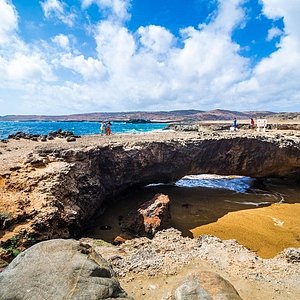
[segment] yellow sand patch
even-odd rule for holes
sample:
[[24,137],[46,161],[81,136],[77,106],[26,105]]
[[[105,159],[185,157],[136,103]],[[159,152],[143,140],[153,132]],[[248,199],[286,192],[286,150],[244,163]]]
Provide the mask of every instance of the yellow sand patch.
[[216,222],[189,230],[193,233],[194,238],[204,234],[210,234],[218,237],[224,240],[227,239],[236,239],[239,243],[256,252],[260,257],[267,258],[273,257],[285,248],[292,247],[300,247],[300,204],[274,204],[268,207],[238,211],[229,213]]
[[5,179],[4,178],[0,176],[0,187],[6,186],[5,185]]

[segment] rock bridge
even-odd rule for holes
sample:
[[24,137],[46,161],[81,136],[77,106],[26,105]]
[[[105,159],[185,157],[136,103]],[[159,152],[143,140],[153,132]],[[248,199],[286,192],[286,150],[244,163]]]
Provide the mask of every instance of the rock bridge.
[[[6,211],[9,217],[2,225],[2,240],[6,240],[15,235],[21,233],[23,239],[41,240],[60,237],[65,238],[74,236],[84,228],[86,224],[108,199],[127,189],[152,183],[173,182],[189,174],[198,174],[205,173],[229,175],[241,175],[254,177],[287,176],[299,177],[300,171],[300,138],[276,134],[266,136],[250,134],[186,133],[162,133],[145,135],[101,137],[84,137],[73,143],[55,140],[38,145],[31,141],[25,157],[20,157],[17,166],[10,166],[10,172],[2,172],[0,179],[0,198],[1,210]],[[22,145],[22,141],[8,142],[8,148],[18,144]],[[4,157],[10,153],[3,153]]]

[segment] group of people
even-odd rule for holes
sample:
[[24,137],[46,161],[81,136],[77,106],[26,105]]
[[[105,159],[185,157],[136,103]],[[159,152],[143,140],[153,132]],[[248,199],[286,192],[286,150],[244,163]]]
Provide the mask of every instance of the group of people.
[[[249,129],[254,129],[255,127],[255,122],[253,118],[250,119]],[[237,129],[237,119],[238,118],[234,117],[233,124],[233,130],[236,131]]]
[[111,122],[107,122],[103,121],[101,122],[100,131],[101,135],[111,135]]

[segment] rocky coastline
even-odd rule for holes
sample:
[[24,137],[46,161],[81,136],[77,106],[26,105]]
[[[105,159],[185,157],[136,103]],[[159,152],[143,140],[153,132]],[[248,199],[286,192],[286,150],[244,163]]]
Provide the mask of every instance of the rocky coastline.
[[[201,131],[181,132],[166,131],[162,133],[134,135],[115,135],[110,137],[92,136],[82,137],[69,144],[67,139],[56,137],[46,141],[32,141],[20,137],[0,144],[0,193],[1,257],[5,260],[9,260],[19,252],[40,241],[58,238],[77,238],[84,229],[87,223],[102,206],[105,202],[126,189],[151,183],[174,181],[188,174],[211,173],[230,175],[244,175],[256,177],[279,176],[300,177],[300,134],[296,131],[272,131],[265,133],[258,133],[248,130],[218,132],[206,129]],[[149,278],[157,278],[162,274],[168,278],[187,270],[185,266],[191,264],[197,266],[205,262],[235,286],[243,299],[249,299],[247,292],[240,287],[250,281],[255,287],[258,296],[260,290],[265,288],[269,294],[277,283],[278,291],[273,293],[273,299],[282,299],[282,295],[289,295],[291,300],[299,291],[296,278],[299,278],[299,250],[286,250],[271,260],[263,260],[234,241],[224,241],[211,237],[191,239],[181,237],[179,232],[170,230],[157,232],[153,239],[141,238],[126,242],[119,246],[100,246],[94,241],[83,241],[93,247],[106,259],[111,263],[126,291],[135,289],[130,283],[140,279],[142,286]],[[132,293],[136,299],[153,299],[153,293],[160,294],[155,287],[146,291],[141,289]],[[174,299],[170,290],[159,299]],[[241,286],[235,272],[244,276]],[[287,275],[285,281],[277,277],[278,273]],[[268,275],[268,271],[276,270],[275,274]],[[172,290],[177,279],[172,280]],[[257,275],[250,276],[251,270]],[[173,257],[168,261],[168,253]],[[247,269],[242,263],[247,264]]]

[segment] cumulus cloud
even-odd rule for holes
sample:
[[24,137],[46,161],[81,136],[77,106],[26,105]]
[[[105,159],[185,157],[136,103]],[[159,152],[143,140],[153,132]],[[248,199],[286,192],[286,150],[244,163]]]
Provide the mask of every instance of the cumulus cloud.
[[74,13],[67,13],[65,10],[65,4],[59,0],[44,0],[46,1],[41,1],[40,3],[44,12],[45,17],[48,18],[56,18],[58,19],[65,24],[71,28],[74,24],[76,16]]
[[11,2],[7,0],[0,0],[0,45],[4,43],[6,43],[11,39],[11,35],[14,34],[18,27],[18,18],[17,13],[13,5],[11,5]]
[[17,33],[18,23],[18,16],[14,6],[10,1],[0,0],[0,89],[8,88],[17,89],[22,88],[22,84],[30,82],[50,82],[56,79],[51,67],[43,56],[43,53],[24,43],[19,37]]
[[[284,22],[284,35],[281,39],[278,50],[274,52],[268,57],[262,60],[252,71],[252,77],[248,80],[237,85],[238,91],[238,95],[247,99],[255,99],[257,104],[257,108],[268,107],[277,110],[299,110],[300,96],[300,88],[299,84],[300,78],[300,28],[299,23],[300,3],[295,0],[280,1],[276,0],[262,0],[264,14],[269,18],[274,19],[283,18]],[[233,95],[237,90],[232,89]]]
[[58,35],[53,38],[52,37],[52,41],[62,48],[67,49],[69,48],[70,42],[68,36],[67,36],[63,34],[60,34]]
[[276,27],[272,27],[272,28],[268,30],[268,34],[266,40],[269,41],[270,41],[277,37],[282,35],[283,33],[283,31]]
[[134,38],[127,29],[109,21],[104,21],[99,24],[95,37],[97,48],[98,56],[104,63],[108,67],[109,71],[116,72],[126,72],[127,69],[132,62],[131,60],[133,57],[135,50],[135,42]]
[[33,82],[39,83],[42,82],[52,82],[56,79],[51,66],[47,61],[43,53],[27,45],[19,39],[15,39],[9,43],[11,44],[1,47],[0,48],[0,88],[7,86],[15,87],[17,89],[21,88],[22,83]]
[[226,34],[230,34],[232,31],[234,29],[243,23],[245,15],[245,14],[242,8],[242,4],[246,1],[244,0],[229,0],[227,1],[223,0],[219,0],[219,8],[214,21],[208,25],[213,31],[215,31],[222,32]]
[[35,80],[38,78],[44,81],[51,81],[55,80],[53,75],[51,69],[46,62],[46,61],[37,55],[26,55],[17,53],[11,60],[7,62],[7,74],[9,79],[19,81],[28,81]]
[[[175,37],[168,29],[157,25],[142,26],[135,32],[130,32],[123,22],[130,17],[129,11],[130,1],[112,0],[82,0],[83,9],[95,4],[108,15],[93,28],[92,34],[96,45],[94,56],[85,55],[75,48],[75,42],[71,44],[70,36],[59,34],[55,36],[43,47],[39,44],[34,47],[17,39],[8,47],[4,47],[0,53],[0,88],[6,84],[12,86],[18,81],[18,89],[23,91],[22,101],[31,109],[25,113],[65,113],[91,111],[185,109],[194,108],[201,109],[224,108],[236,110],[291,110],[300,109],[300,28],[299,24],[300,4],[298,0],[262,0],[264,14],[271,19],[283,18],[284,26],[283,32],[271,27],[268,36],[270,40],[280,35],[280,41],[276,51],[253,67],[248,59],[240,55],[240,46],[231,38],[235,29],[243,26],[246,21],[243,5],[244,0],[218,0],[218,8],[210,22],[196,27],[181,28],[180,35]],[[0,35],[7,36],[17,30],[17,14],[11,2],[0,0],[12,17],[5,23],[0,19]],[[63,16],[66,10],[63,2],[57,0],[43,1],[45,17]],[[76,76],[64,76],[68,72]],[[1,24],[12,24],[5,27]],[[36,102],[40,105],[30,105]]]
[[81,75],[86,80],[94,80],[96,79],[101,80],[105,74],[105,70],[103,65],[101,61],[93,58],[89,56],[86,60],[83,55],[74,55],[70,53],[62,55],[59,60],[59,64],[64,67],[69,69]]
[[[64,48],[62,53],[57,53],[52,62],[57,69],[62,68],[70,69],[81,76],[86,82],[61,82],[61,88],[51,85],[39,90],[36,94],[45,99],[53,94],[52,88],[63,93],[68,89],[70,102],[74,109],[79,100],[84,100],[87,107],[91,105],[96,109],[117,110],[184,108],[210,106],[223,96],[231,85],[240,80],[244,80],[248,74],[248,60],[239,56],[239,46],[230,39],[231,33],[241,22],[243,18],[243,12],[241,8],[242,1],[233,0],[220,2],[218,13],[210,24],[196,28],[186,28],[181,31],[181,42],[183,46],[179,48],[175,46],[175,37],[165,28],[153,25],[140,27],[136,33],[132,33],[120,22],[116,22],[116,15],[118,20],[124,20],[124,16],[128,15],[127,10],[130,1],[100,1],[96,3],[101,7],[111,8],[114,17],[100,22],[96,27],[94,35],[96,43],[97,57],[93,58],[75,54]],[[66,45],[66,39],[61,35],[53,38],[59,46]],[[93,1],[85,1],[82,5],[89,6]],[[37,99],[31,94],[30,99]]]
[[[234,5],[230,6],[234,11],[230,10],[225,2],[224,7],[220,5],[220,14],[231,15],[235,22],[227,21],[222,25],[218,17],[208,26],[197,29],[192,27],[184,29],[180,38],[183,46],[179,48],[175,46],[175,37],[165,28],[153,25],[140,27],[136,33],[132,33],[120,23],[112,19],[101,21],[96,28],[94,36],[96,42],[97,58],[87,57],[69,52],[59,55],[55,60],[55,66],[69,69],[78,74],[86,81],[83,82],[67,82],[59,88],[55,85],[55,90],[64,94],[67,90],[72,103],[73,109],[80,107],[80,100],[84,101],[86,107],[94,107],[94,110],[116,110],[185,108],[211,105],[223,95],[232,84],[248,77],[248,60],[239,56],[239,46],[231,41],[229,34],[242,19],[241,9],[237,2],[233,1]],[[45,100],[52,92],[49,86],[37,94]]]
[[102,10],[107,16],[110,20],[124,21],[130,18],[130,15],[128,11],[129,9],[131,0],[83,0],[82,3],[82,7],[85,8],[89,7],[90,5],[95,4],[99,6],[100,10]]
[[160,26],[150,25],[151,26],[143,27],[143,26],[138,29],[138,33],[140,36],[140,40],[142,44],[145,48],[146,49],[153,51],[153,52],[158,54],[162,53],[166,53],[169,51],[173,44],[175,39],[173,35],[166,29],[165,28]]

